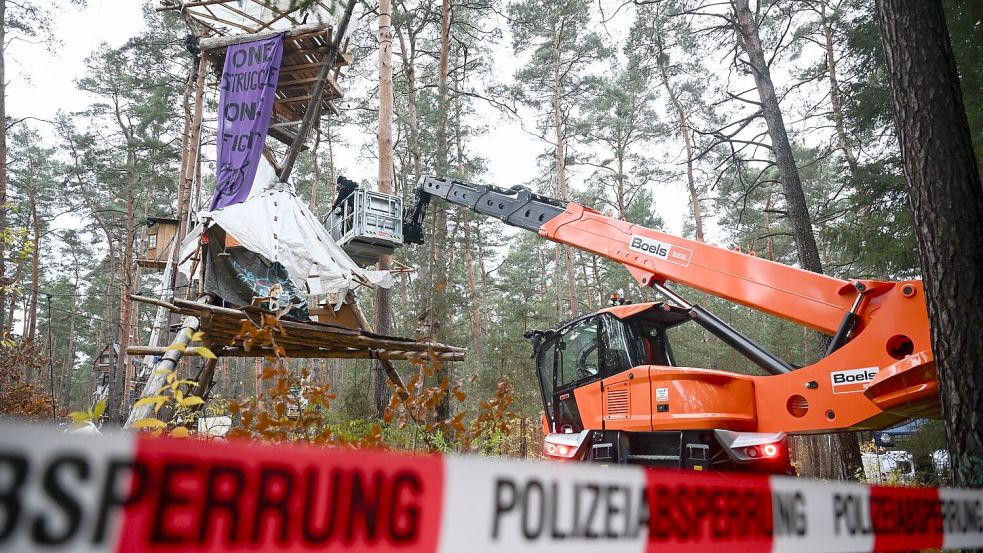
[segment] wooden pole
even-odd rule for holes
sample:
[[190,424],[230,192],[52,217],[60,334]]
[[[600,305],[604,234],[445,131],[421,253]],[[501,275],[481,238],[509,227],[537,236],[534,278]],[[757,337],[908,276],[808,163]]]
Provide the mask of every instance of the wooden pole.
[[284,34],[284,38],[293,38],[305,35],[314,35],[331,29],[331,25],[324,23],[315,23],[297,26],[285,31],[271,31],[259,33],[251,33],[228,36],[221,36],[202,38],[199,42],[198,46],[204,52],[226,48],[232,45],[270,38],[279,34]]
[[206,362],[200,374],[193,394],[204,399],[209,391],[211,386],[218,360],[217,358],[209,358]]
[[170,281],[171,290],[177,293],[177,280],[180,250],[180,245],[187,235],[190,210],[191,192],[194,174],[198,169],[198,155],[201,139],[201,126],[203,114],[203,104],[205,77],[208,67],[208,61],[203,55],[199,61],[195,77],[195,100],[194,113],[188,138],[188,149],[182,152],[182,164],[183,170],[179,180],[178,203],[177,209],[178,229],[175,239],[176,247],[172,253],[173,269],[170,275],[165,275]]
[[318,80],[315,84],[302,121],[294,140],[287,150],[279,175],[280,182],[284,182],[288,180],[294,165],[318,112],[322,96],[335,60],[341,48],[341,44],[357,0],[349,0],[347,7],[334,33],[332,43],[318,76]]

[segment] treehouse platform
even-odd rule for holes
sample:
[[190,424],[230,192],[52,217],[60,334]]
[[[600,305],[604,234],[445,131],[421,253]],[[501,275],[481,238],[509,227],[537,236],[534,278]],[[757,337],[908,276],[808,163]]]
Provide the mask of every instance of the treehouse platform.
[[[261,357],[275,354],[273,346],[263,342],[270,342],[284,349],[280,353],[292,358],[332,358],[355,359],[459,361],[463,360],[467,350],[429,341],[417,341],[410,339],[383,335],[356,328],[311,321],[306,322],[280,318],[277,312],[255,306],[246,306],[240,309],[221,307],[198,302],[175,299],[170,303],[147,297],[132,296],[135,301],[164,307],[179,315],[196,317],[200,322],[199,330],[205,333],[204,343],[216,356],[247,357]],[[167,350],[162,347],[130,346],[126,352],[132,356],[154,355],[163,356]],[[271,329],[270,341],[257,336],[257,329]]]

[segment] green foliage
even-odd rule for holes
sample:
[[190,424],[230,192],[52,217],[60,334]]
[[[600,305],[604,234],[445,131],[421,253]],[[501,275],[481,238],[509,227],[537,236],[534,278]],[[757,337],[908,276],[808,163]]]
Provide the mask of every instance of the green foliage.
[[983,52],[983,6],[980,2],[972,0],[945,0],[943,3],[952,47],[959,75],[963,99],[975,150],[978,169],[983,175],[983,92]]

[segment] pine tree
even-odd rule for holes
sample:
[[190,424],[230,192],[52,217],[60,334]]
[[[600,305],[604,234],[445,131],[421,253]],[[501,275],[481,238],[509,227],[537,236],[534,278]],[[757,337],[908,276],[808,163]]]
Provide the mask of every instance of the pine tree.
[[[556,195],[562,199],[570,199],[567,171],[570,141],[573,137],[572,112],[592,94],[591,80],[587,70],[589,64],[599,60],[609,54],[598,34],[590,30],[590,7],[584,0],[544,3],[533,0],[525,0],[509,5],[508,10],[513,36],[513,48],[517,54],[531,50],[532,58],[515,75],[517,97],[523,102],[541,113],[538,125],[542,138],[553,147],[553,168]],[[572,248],[565,246],[557,250],[564,258],[566,289],[566,313],[571,316],[579,311],[578,289]]]
[[895,108],[898,131],[914,215],[932,334],[932,348],[938,369],[942,408],[956,483],[962,486],[983,487],[983,385],[980,381],[983,338],[978,331],[983,305],[983,187],[974,154],[972,140],[941,2],[936,0],[914,3],[895,0],[878,0],[876,6]]

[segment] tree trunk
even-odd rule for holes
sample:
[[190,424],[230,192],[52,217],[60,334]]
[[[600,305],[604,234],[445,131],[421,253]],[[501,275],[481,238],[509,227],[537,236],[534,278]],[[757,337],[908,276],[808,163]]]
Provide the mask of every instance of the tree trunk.
[[[8,336],[10,335],[14,323],[18,297],[14,294],[8,295],[8,304],[7,313],[6,328],[4,329]],[[23,271],[26,264],[23,262],[18,262],[13,276],[10,280],[10,283],[17,284],[21,282]]]
[[76,274],[75,283],[71,300],[69,320],[69,329],[66,344],[65,356],[62,369],[61,403],[71,412],[71,392],[73,380],[74,362],[76,347],[76,326],[78,307],[78,274]]
[[830,99],[835,129],[840,147],[852,172],[856,173],[858,166],[857,159],[846,134],[836,69],[836,63],[833,42],[833,34],[830,22],[826,15],[827,0],[819,0],[821,23],[825,41],[827,73],[830,84],[831,94]]
[[[823,269],[802,186],[790,142],[788,138],[780,106],[760,39],[757,22],[746,0],[733,0],[737,21],[737,38],[739,46],[745,51],[759,96],[763,116],[766,122],[772,149],[786,202],[786,212],[791,223],[799,261],[802,268],[821,274]],[[854,474],[863,466],[858,445],[855,435],[847,433],[835,435],[840,455],[837,461],[843,464],[842,474]],[[825,335],[816,333],[820,351],[825,351],[830,338]]]
[[[6,123],[0,129],[0,237],[5,236],[7,229],[6,221],[7,187],[7,139]],[[6,27],[6,0],[0,0],[0,121],[6,122],[5,96],[6,90],[5,61],[7,41],[5,33]],[[7,279],[5,262],[6,252],[4,246],[4,240],[0,240],[0,328],[6,328],[11,322],[3,320],[8,291],[10,284]]]
[[[25,329],[24,334],[26,342],[33,342],[36,336],[38,316],[38,303],[40,275],[40,243],[41,225],[38,217],[35,169],[33,162],[29,164],[28,187],[28,194],[30,205],[30,211],[32,235],[31,270],[31,285],[28,309],[25,315]],[[28,383],[32,382],[28,378]]]
[[914,218],[931,328],[932,346],[938,369],[942,410],[956,485],[983,488],[983,336],[979,331],[983,318],[983,191],[942,6],[938,0],[912,2],[901,0],[877,0],[876,7],[895,108],[897,127]]
[[127,154],[126,192],[127,196],[127,217],[124,232],[123,254],[120,264],[121,271],[119,283],[119,322],[118,331],[120,352],[117,358],[111,377],[111,386],[110,401],[107,407],[107,418],[113,424],[118,424],[128,405],[129,379],[129,365],[126,351],[130,342],[131,318],[131,301],[129,296],[133,289],[133,270],[135,219],[135,205],[134,190],[136,182],[136,155],[131,146]]
[[[474,252],[475,250],[471,228],[472,224],[471,211],[464,211],[462,224],[464,228],[465,241],[463,250],[465,259],[465,266],[468,290],[469,310],[473,341],[474,354],[479,361],[483,355],[481,309],[479,305],[479,294],[477,288],[477,278],[475,268]],[[461,122],[461,99],[458,95],[455,99],[455,137],[457,168],[458,178],[466,179],[466,172],[463,149]]]
[[448,96],[449,59],[450,51],[450,0],[442,0],[440,32],[439,66],[438,83],[438,100],[435,129],[436,147],[436,163],[439,176],[445,176],[448,170],[449,160],[447,138]]
[[[207,58],[203,55],[193,73],[195,84],[195,98],[194,113],[190,129],[190,134],[187,138],[187,150],[182,151],[182,159],[183,171],[178,180],[178,194],[177,217],[179,221],[177,235],[175,239],[178,245],[182,242],[188,231],[189,216],[191,212],[191,199],[193,182],[199,165],[199,152],[201,137],[201,125],[203,116],[205,80],[208,66]],[[173,273],[164,278],[170,278],[170,287],[175,293],[176,297],[184,297],[178,295],[178,268],[180,253],[180,247],[175,247],[173,254]],[[187,295],[186,289],[183,295]]]
[[686,152],[687,187],[690,197],[691,208],[694,220],[695,238],[700,241],[704,241],[704,234],[702,218],[702,213],[698,191],[695,183],[694,168],[694,151],[691,133],[688,123],[686,110],[670,83],[666,64],[667,56],[664,51],[661,36],[657,35],[658,63],[661,79],[677,115],[680,135],[683,140]]
[[[379,58],[378,62],[379,74],[379,97],[378,162],[378,186],[381,193],[393,194],[393,143],[392,136],[393,114],[392,47],[392,31],[391,22],[392,4],[391,0],[381,0],[379,8],[379,31],[378,38]],[[375,331],[381,334],[388,334],[392,332],[392,319],[391,290],[377,286],[375,308]],[[382,417],[389,402],[389,389],[386,382],[386,375],[381,364],[378,360],[373,363],[371,383],[375,409],[378,416]],[[390,255],[380,256],[378,271],[389,271],[391,264]]]
[[476,263],[481,284],[479,293],[481,313],[489,313],[487,292],[488,288],[488,273],[484,264],[485,255],[483,238],[481,230],[481,222],[479,219],[475,224],[474,232],[475,236],[477,251]]
[[[407,33],[410,34],[409,41],[405,38],[401,29],[396,25],[395,31],[400,43],[400,53],[402,61],[402,66],[407,88],[407,119],[409,128],[408,143],[416,181],[420,179],[423,171],[419,141],[419,129],[416,100],[417,92],[415,77],[415,52],[414,48],[415,38],[412,34],[412,29],[407,28]],[[410,46],[406,46],[408,41]]]
[[600,265],[598,256],[591,256],[593,278],[596,289],[596,295],[599,307],[603,307],[605,304],[605,293],[602,282],[601,277]]
[[791,224],[800,262],[804,269],[822,274],[822,266],[800,178],[786,130],[783,117],[770,72],[759,37],[757,23],[748,5],[748,0],[734,0],[738,21],[738,42],[748,56],[750,68],[754,78],[762,106],[762,111],[771,141],[771,146],[785,197],[787,214]]
[[[554,46],[554,53],[555,59],[553,81],[553,102],[555,141],[555,155],[557,187],[557,192],[561,199],[568,200],[568,191],[565,166],[566,150],[566,132],[562,101],[562,79],[560,67],[560,30],[557,30]],[[561,245],[560,249],[565,260],[565,269],[567,281],[567,316],[574,316],[579,309],[573,252],[571,246]]]
[[[438,175],[443,176],[447,174],[449,160],[447,138],[448,98],[448,80],[449,74],[451,7],[450,0],[442,0],[441,9],[440,42],[438,88],[438,101],[435,133],[436,137],[436,160]],[[447,215],[446,208],[436,210],[434,220],[435,228],[433,246],[434,250],[432,270],[435,274],[435,289],[429,293],[440,296],[433,302],[433,309],[430,313],[434,338],[442,342],[442,331],[436,331],[447,324],[446,296],[449,273],[446,255]],[[450,416],[449,395],[445,395],[435,409],[438,420],[447,420]],[[443,386],[449,378],[446,364],[442,364],[436,371],[438,385]]]

